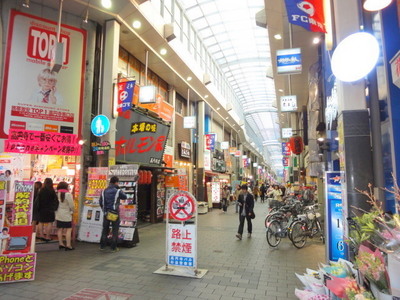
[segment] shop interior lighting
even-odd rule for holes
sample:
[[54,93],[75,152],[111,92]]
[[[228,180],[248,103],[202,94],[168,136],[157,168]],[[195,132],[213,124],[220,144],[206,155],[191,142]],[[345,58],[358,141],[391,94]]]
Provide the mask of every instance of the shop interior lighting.
[[320,142],[323,142],[324,141],[324,137],[320,137],[316,139]]
[[389,5],[392,1],[393,0],[365,0],[363,6],[364,9],[368,11],[377,11],[381,10]]
[[30,7],[30,0],[24,0],[22,4],[23,7],[28,8]]
[[141,28],[141,22],[139,20],[135,20],[132,24],[133,28],[137,29]]
[[346,82],[353,82],[361,79],[367,75],[375,66],[379,57],[379,46],[378,42],[374,36],[365,32],[359,32],[350,35],[341,41],[334,51],[331,62],[333,74],[340,80]]
[[102,0],[101,3],[104,8],[111,8],[112,4],[112,1],[110,0]]

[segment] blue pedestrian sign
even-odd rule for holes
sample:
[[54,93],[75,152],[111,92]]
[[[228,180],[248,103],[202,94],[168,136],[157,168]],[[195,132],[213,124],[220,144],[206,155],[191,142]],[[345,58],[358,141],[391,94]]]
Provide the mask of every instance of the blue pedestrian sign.
[[91,125],[91,131],[95,136],[100,137],[104,135],[109,131],[110,127],[110,121],[107,116],[103,115],[98,115],[92,120]]

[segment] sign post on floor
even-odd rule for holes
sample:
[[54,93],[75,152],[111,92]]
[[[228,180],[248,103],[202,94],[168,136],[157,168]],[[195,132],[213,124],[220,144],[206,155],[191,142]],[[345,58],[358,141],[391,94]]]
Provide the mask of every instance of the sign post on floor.
[[165,265],[153,273],[196,278],[202,278],[208,270],[198,269],[197,252],[197,223],[198,219],[197,208],[197,202],[195,198],[191,193],[184,191],[177,191],[168,198],[167,205],[167,213],[166,224],[166,252]]

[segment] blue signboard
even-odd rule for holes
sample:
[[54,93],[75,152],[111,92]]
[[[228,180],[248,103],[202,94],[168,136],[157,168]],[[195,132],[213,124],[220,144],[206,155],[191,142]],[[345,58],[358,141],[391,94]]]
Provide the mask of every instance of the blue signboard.
[[109,131],[110,127],[110,122],[107,116],[103,115],[98,115],[92,120],[91,125],[91,131],[94,135],[99,137],[104,135]]
[[302,65],[301,50],[300,48],[293,48],[291,49],[287,49],[277,50],[277,70],[278,74],[294,74],[301,73],[302,69]]
[[342,190],[341,181],[342,177],[341,172],[326,172],[326,227],[328,246],[327,250],[328,254],[327,256],[329,260],[336,261],[340,258],[346,259],[347,253],[347,246],[344,241],[344,233],[343,222],[346,220],[343,220],[342,201]]

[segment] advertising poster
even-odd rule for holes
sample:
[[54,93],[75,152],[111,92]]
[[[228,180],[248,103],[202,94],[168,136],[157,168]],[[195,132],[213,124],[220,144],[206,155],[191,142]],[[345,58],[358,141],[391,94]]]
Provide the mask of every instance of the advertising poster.
[[14,181],[14,193],[15,193],[13,206],[12,213],[12,225],[17,226],[26,226],[31,224],[32,220],[33,195],[34,185],[34,181]]
[[196,225],[190,224],[174,224],[168,223],[167,242],[167,254],[168,264],[177,266],[192,267],[196,266],[195,258],[196,246]]
[[1,98],[0,131],[0,138],[7,138],[10,129],[40,131],[76,134],[80,133],[84,76],[85,72],[86,32],[81,29],[61,24],[60,41],[63,45],[62,66],[58,73],[51,70],[50,65],[57,41],[57,33],[58,27],[57,23],[38,17],[12,10],[10,15],[4,68],[3,87]]
[[100,241],[102,231],[103,215],[102,211],[97,201],[97,204],[93,203],[88,203],[86,202],[83,207],[81,217],[81,221],[78,234],[78,239],[81,241],[91,242],[95,243],[99,243]]
[[344,240],[343,213],[342,208],[342,179],[341,172],[326,172],[326,197],[327,201],[326,210],[326,223],[328,238],[328,259],[332,261],[336,261],[340,258],[346,259],[347,248],[346,244]]
[[4,255],[0,255],[0,283],[8,283],[26,281],[30,281],[34,280],[35,273],[36,259],[36,253],[29,253],[25,254],[18,254]]
[[211,186],[212,202],[215,203],[220,203],[221,189],[220,182],[211,182]]
[[3,229],[3,228],[5,224],[6,213],[5,211],[6,207],[6,203],[5,199],[6,195],[6,182],[4,181],[0,181],[0,230]]
[[88,170],[88,181],[87,186],[88,184],[86,195],[88,197],[100,197],[101,192],[106,188],[108,184],[107,179],[108,171],[108,167],[89,167]]

